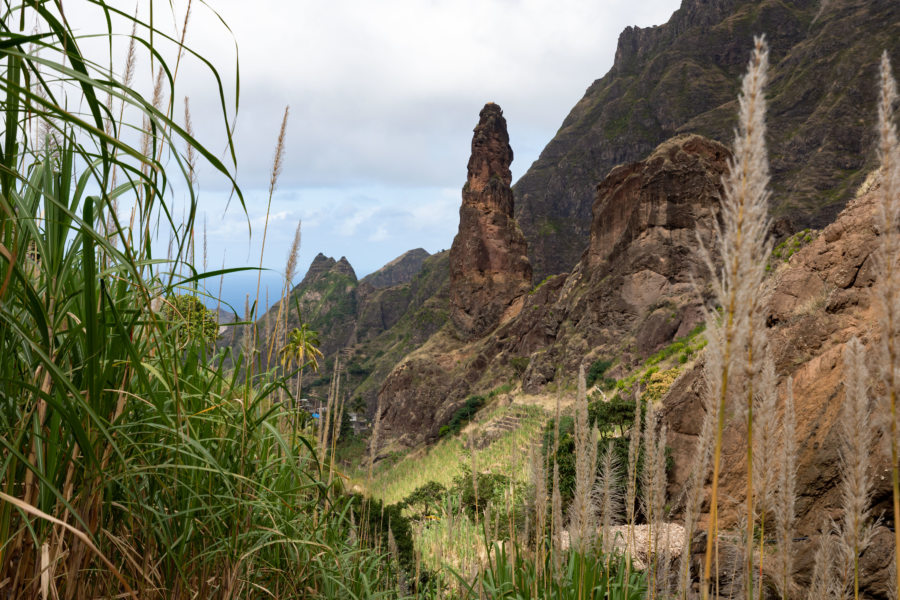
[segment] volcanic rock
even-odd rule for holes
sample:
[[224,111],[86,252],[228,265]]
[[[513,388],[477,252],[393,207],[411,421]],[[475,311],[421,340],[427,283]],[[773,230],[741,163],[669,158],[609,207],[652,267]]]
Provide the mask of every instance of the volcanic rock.
[[480,120],[474,131],[467,181],[463,189],[459,229],[450,250],[450,317],[458,332],[465,339],[474,339],[487,333],[515,312],[514,302],[531,288],[531,268],[527,258],[525,240],[513,217],[514,204],[509,167],[513,157],[505,120],[499,106],[488,102],[480,112]]
[[398,364],[378,393],[385,409],[381,419],[388,437],[410,447],[436,437],[440,428],[470,393],[484,392],[509,375],[514,360],[528,359],[522,378],[525,391],[539,391],[562,372],[575,373],[579,363],[601,357],[618,359],[621,369],[651,353],[674,338],[688,334],[703,318],[692,278],[704,277],[703,264],[696,253],[698,238],[708,246],[715,226],[721,195],[721,180],[729,154],[725,146],[693,134],[676,138],[660,146],[644,161],[619,167],[598,187],[594,210],[592,245],[570,275],[551,277],[523,296],[518,313],[481,338],[462,340],[443,330]]
[[765,34],[770,48],[768,135],[771,159],[773,217],[789,217],[796,228],[823,227],[833,221],[875,163],[874,142],[877,69],[881,52],[886,49],[895,61],[900,54],[900,5],[894,0],[684,0],[665,25],[642,28],[628,27],[619,36],[614,65],[603,77],[593,82],[574,106],[540,156],[514,186],[517,219],[526,237],[535,279],[572,270],[590,239],[589,225],[595,186],[616,165],[641,160],[658,144],[680,133],[697,133],[730,145],[735,122],[737,87],[747,65],[754,35]]
[[[874,192],[851,201],[836,221],[824,229],[818,237],[790,257],[771,277],[768,297],[768,337],[780,383],[779,396],[784,398],[787,377],[792,376],[797,418],[796,439],[799,452],[797,478],[797,529],[800,540],[794,544],[799,582],[808,583],[819,528],[824,517],[840,518],[840,442],[839,423],[844,393],[844,349],[851,336],[858,336],[872,354],[878,338],[877,315],[870,298],[873,281],[872,256],[878,244],[878,233],[874,223],[876,200]],[[690,472],[697,438],[705,413],[701,399],[704,392],[702,365],[697,365],[674,384],[665,400],[664,419],[669,431],[668,442],[675,460],[669,493],[678,495]],[[724,431],[720,488],[720,522],[724,528],[735,526],[741,518],[746,487],[746,433],[740,423],[732,422]],[[884,530],[893,526],[890,462],[883,450],[882,430],[876,426],[871,431],[871,471],[874,493],[870,508],[881,521],[875,532],[876,539],[891,538]],[[873,547],[862,556],[864,597],[884,598],[891,559],[883,548]],[[873,403],[877,395],[877,386],[872,388]],[[778,420],[784,412],[780,406]]]

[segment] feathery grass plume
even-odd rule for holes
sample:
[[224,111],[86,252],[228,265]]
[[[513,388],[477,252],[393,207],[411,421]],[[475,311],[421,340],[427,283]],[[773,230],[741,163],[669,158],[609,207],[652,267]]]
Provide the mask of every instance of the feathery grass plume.
[[718,420],[717,414],[718,404],[715,398],[711,394],[705,393],[702,397],[705,412],[697,442],[695,454],[691,470],[682,493],[684,504],[684,536],[682,549],[679,559],[679,571],[678,598],[686,600],[692,583],[690,568],[693,535],[701,511],[705,488],[705,483],[708,477],[714,434]]
[[[714,394],[718,402],[718,419],[713,456],[713,476],[710,507],[710,519],[701,590],[703,600],[709,598],[713,551],[718,531],[718,488],[723,434],[727,409],[747,424],[747,473],[746,526],[751,532],[755,523],[753,500],[753,409],[754,385],[759,377],[765,352],[765,323],[760,288],[765,276],[765,265],[772,243],[767,240],[769,171],[765,143],[765,108],[764,89],[767,78],[768,50],[763,37],[757,37],[739,100],[739,126],[735,136],[734,155],[723,181],[722,224],[718,229],[717,251],[722,261],[722,269],[716,269],[710,251],[703,252],[709,272],[719,274],[711,279],[714,295],[723,312],[707,314],[708,357],[707,364],[708,393]],[[752,535],[747,535],[746,570],[749,577],[753,570]],[[747,596],[752,599],[752,579],[748,579]]]
[[530,450],[530,459],[532,490],[532,500],[534,519],[535,557],[535,564],[538,574],[542,573],[544,554],[546,529],[547,525],[548,493],[546,464],[538,443],[533,443]]
[[562,387],[561,374],[561,369],[558,369],[556,378],[557,384],[557,391],[554,424],[554,438],[552,450],[553,459],[553,473],[551,497],[551,553],[554,576],[559,576],[562,560],[563,521],[561,492],[560,487],[560,475],[558,457],[560,434],[561,402]]
[[796,479],[797,461],[796,427],[792,378],[788,378],[786,382],[782,427],[781,444],[779,448],[778,485],[774,512],[778,547],[777,559],[778,587],[782,600],[786,600],[793,594],[793,568],[794,554],[792,546],[794,533],[795,508],[797,483]]
[[820,533],[817,547],[814,558],[814,565],[807,598],[811,600],[837,600],[844,596],[837,593],[839,587],[834,576],[833,569],[835,554],[835,537],[833,533],[833,524],[824,521],[820,528]]
[[249,294],[245,295],[244,319],[245,325],[242,326],[242,332],[241,345],[243,354],[245,361],[249,368],[249,362],[253,360],[252,349],[252,339],[253,341],[252,330],[253,326],[251,310],[249,298]]
[[332,377],[328,392],[324,414],[320,414],[320,421],[321,425],[319,433],[319,444],[321,449],[323,460],[329,446],[329,438],[331,423],[334,416],[334,407],[336,400],[337,388],[339,376],[340,362],[340,352],[335,354]]
[[278,304],[278,310],[275,322],[275,328],[271,333],[268,352],[269,359],[273,353],[277,342],[279,348],[283,348],[287,342],[288,328],[288,319],[290,311],[289,301],[292,284],[296,271],[298,262],[301,240],[301,221],[298,221],[293,240],[287,256],[284,277],[284,281],[281,298]]
[[576,548],[581,552],[585,552],[593,534],[594,508],[592,500],[592,494],[596,474],[597,448],[596,438],[589,425],[584,367],[582,363],[579,368],[575,409],[574,437],[575,453],[575,489],[569,512],[569,529],[572,548]]
[[478,477],[475,440],[474,435],[474,429],[470,428],[468,432],[468,446],[470,454],[470,468],[475,505],[475,510],[476,520],[477,522],[479,500],[478,489]]
[[563,532],[562,501],[561,497],[559,465],[555,458],[554,462],[551,501],[551,521],[552,546],[554,561],[554,566],[558,570],[560,563],[562,550]]
[[[897,572],[896,561],[892,560],[888,569],[889,572],[888,577],[888,590],[887,592],[889,600],[898,600],[898,588],[896,584],[897,578]],[[892,550],[894,555],[899,551],[896,547]]]
[[601,468],[599,477],[595,491],[601,510],[601,529],[602,551],[608,557],[613,553],[614,543],[612,527],[621,523],[622,519],[622,505],[623,499],[620,485],[621,473],[621,465],[611,442],[604,452],[600,462]]
[[[135,12],[135,17],[132,22],[132,27],[122,83],[125,88],[131,88],[133,81],[136,61],[137,23],[137,6]],[[124,98],[120,104],[117,130],[121,130],[124,120],[125,101]],[[113,167],[110,188],[115,189],[117,180],[118,162]],[[113,199],[112,210],[117,214],[118,199]],[[109,94],[109,106],[111,110],[112,98],[112,94]],[[118,146],[114,150],[114,156],[118,156]]]
[[[189,181],[192,186],[197,186],[196,172],[197,155],[193,145],[186,140],[186,160],[188,168]],[[192,139],[194,134],[189,102],[189,97],[184,96],[184,114],[185,130]]]
[[[284,320],[282,333],[283,337],[287,335],[287,328],[289,307],[286,306],[290,296],[293,280],[296,275],[297,267],[299,260],[299,254],[301,246],[301,231],[302,221],[299,219],[297,225],[292,243],[290,247],[285,266],[285,286],[282,301],[282,305]],[[282,339],[283,344],[286,339]]]
[[845,396],[841,412],[840,430],[842,443],[841,454],[841,495],[843,514],[840,524],[839,563],[841,567],[843,590],[853,587],[853,599],[859,600],[859,557],[870,543],[872,530],[869,520],[872,489],[868,440],[871,415],[869,406],[868,383],[868,373],[865,349],[857,338],[853,336],[847,345],[844,357],[845,369]]
[[377,401],[372,433],[370,440],[367,481],[367,489],[371,492],[373,476],[373,470],[375,459],[377,455],[381,423],[381,413],[382,411],[381,398],[380,394]]
[[[878,348],[881,379],[884,385],[886,394],[882,411],[887,416],[888,429],[885,433],[890,443],[890,456],[892,467],[893,507],[894,523],[900,523],[900,459],[898,415],[898,395],[900,391],[900,230],[900,149],[896,127],[892,119],[893,109],[897,102],[897,87],[892,72],[888,54],[884,52],[881,59],[878,113],[878,152],[881,163],[882,177],[876,221],[879,231],[879,247],[874,255],[876,280],[874,288],[874,298],[879,317],[880,342]],[[896,556],[898,576],[896,587],[900,588],[900,552]],[[895,531],[895,546],[900,548],[900,526]]]
[[[266,215],[264,223],[260,254],[259,270],[256,291],[256,297],[258,302],[260,289],[263,261],[272,200],[283,165],[286,131],[289,113],[289,106],[286,106],[284,112],[277,140],[273,161],[269,184]],[[254,338],[254,346],[256,346],[256,338]]]
[[632,564],[632,555],[635,545],[635,519],[637,480],[638,476],[637,464],[640,452],[640,445],[642,434],[642,404],[640,386],[635,386],[634,394],[635,402],[635,415],[634,422],[629,433],[628,464],[627,463],[625,503],[627,529],[626,552],[626,573],[625,577],[626,595],[629,586]]
[[757,578],[761,583],[764,569],[766,529],[767,519],[774,511],[777,470],[775,466],[777,462],[776,416],[777,410],[777,380],[774,363],[767,349],[754,400],[756,406],[753,443],[754,447],[753,458],[753,479],[755,501],[759,518],[759,562]]
[[655,598],[660,589],[659,572],[660,551],[659,542],[661,527],[664,521],[664,509],[666,494],[665,450],[666,427],[657,432],[657,419],[656,408],[652,400],[647,402],[647,409],[645,417],[643,441],[644,459],[641,480],[643,492],[642,509],[649,527],[647,540],[648,546],[647,550],[649,577],[648,581],[650,598]]

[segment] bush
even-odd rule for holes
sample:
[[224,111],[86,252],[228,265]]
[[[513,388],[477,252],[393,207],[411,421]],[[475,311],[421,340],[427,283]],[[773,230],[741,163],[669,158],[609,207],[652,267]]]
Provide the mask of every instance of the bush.
[[605,373],[613,363],[613,360],[599,359],[592,363],[586,377],[586,383],[588,387],[595,385],[595,383],[604,389],[608,389],[615,385],[616,380],[604,377]]
[[530,363],[530,357],[523,356],[521,357],[515,357],[510,360],[510,364],[518,377],[521,377],[527,369]]
[[486,402],[485,396],[475,395],[469,397],[461,407],[455,411],[446,425],[441,427],[439,431],[439,436],[442,437],[452,435],[457,435],[461,430]]

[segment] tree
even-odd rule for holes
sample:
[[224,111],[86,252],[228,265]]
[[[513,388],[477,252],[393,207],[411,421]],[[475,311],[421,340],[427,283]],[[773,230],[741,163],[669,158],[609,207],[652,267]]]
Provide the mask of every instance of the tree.
[[319,366],[318,359],[324,357],[318,346],[320,346],[319,333],[309,328],[308,324],[301,321],[299,328],[295,328],[289,333],[287,341],[280,351],[283,368],[290,368],[295,365],[299,366],[295,398],[296,402],[300,397],[303,369],[308,366],[312,368],[317,373]]

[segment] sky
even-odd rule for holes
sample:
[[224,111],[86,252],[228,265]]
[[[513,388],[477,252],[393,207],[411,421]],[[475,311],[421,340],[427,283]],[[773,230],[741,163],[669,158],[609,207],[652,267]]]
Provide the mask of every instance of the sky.
[[[458,227],[458,213],[473,129],[482,105],[491,100],[503,108],[515,157],[512,168],[514,182],[528,169],[589,85],[611,68],[620,31],[631,24],[643,27],[665,23],[681,0],[256,0],[194,0],[187,32],[187,45],[214,63],[222,79],[228,113],[234,113],[235,63],[240,67],[240,96],[235,124],[236,174],[245,201],[246,215],[231,197],[226,180],[208,168],[199,169],[200,220],[206,219],[208,268],[258,266],[265,227],[263,288],[268,284],[271,304],[280,292],[286,258],[297,223],[302,221],[302,241],[296,285],[318,252],[337,259],[345,255],[361,278],[409,249],[421,247],[432,253],[449,248]],[[188,55],[179,71],[175,96],[189,96],[194,129],[200,142],[219,153],[225,148],[221,104],[215,80],[206,66]],[[245,293],[255,294],[256,273],[244,273],[227,278],[222,297],[242,311]],[[285,140],[284,165],[269,207],[268,189],[276,140],[286,105],[290,107]],[[171,28],[180,30],[187,0],[175,0]],[[135,77],[150,81],[149,70],[139,68]],[[168,1],[158,3],[158,13],[168,10]]]

